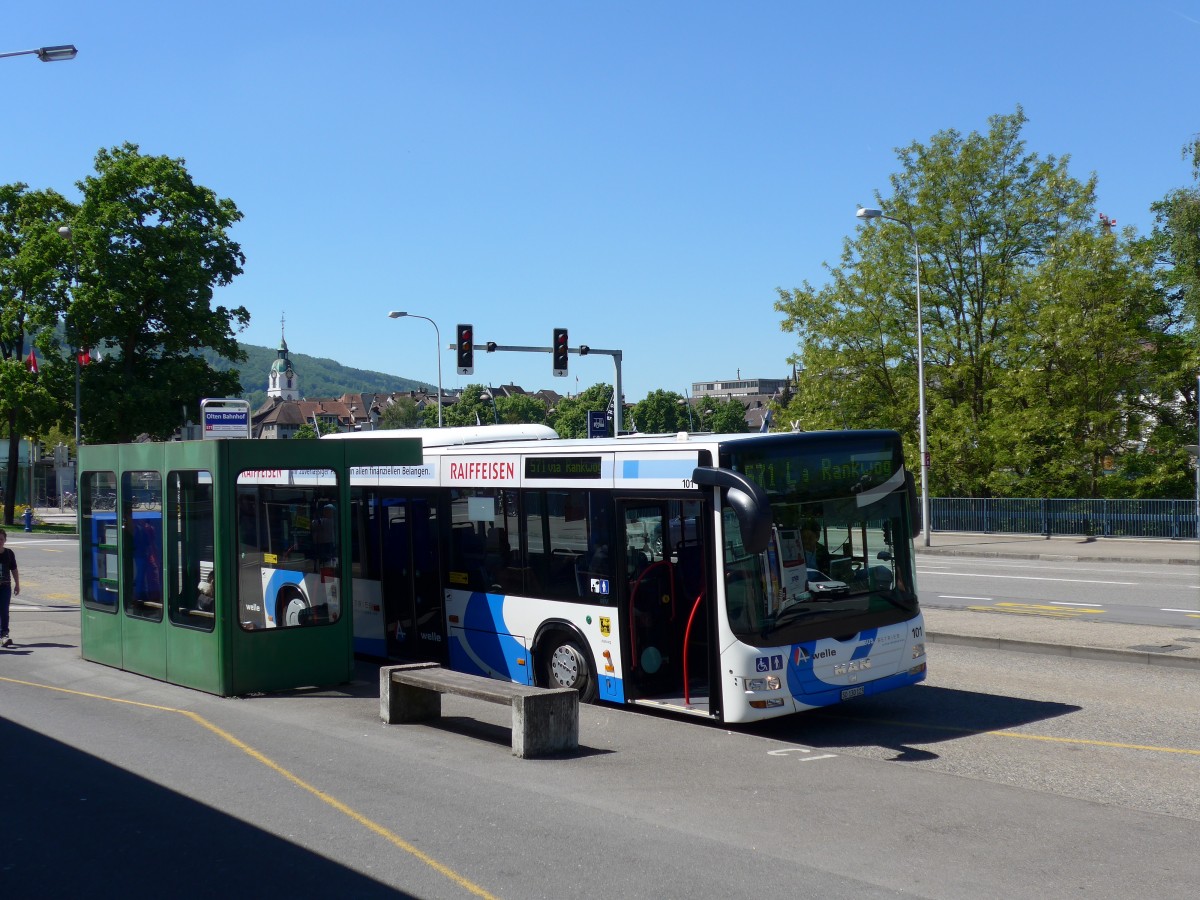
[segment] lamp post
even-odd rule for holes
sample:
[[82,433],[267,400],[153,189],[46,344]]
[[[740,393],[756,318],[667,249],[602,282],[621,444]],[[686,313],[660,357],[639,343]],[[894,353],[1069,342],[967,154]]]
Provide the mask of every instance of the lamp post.
[[[78,450],[81,440],[81,415],[80,358],[83,350],[77,345],[72,348],[75,359],[75,433],[76,453],[78,459]],[[56,229],[59,235],[68,241],[73,241],[73,232],[70,226],[64,225]],[[72,250],[74,253],[74,246],[72,242]]]
[[923,338],[923,324],[920,282],[920,252],[914,228],[908,221],[885,215],[878,209],[860,207],[855,214],[858,218],[868,221],[876,218],[880,218],[903,225],[908,231],[913,245],[916,282],[917,346],[919,417],[919,449],[921,457],[921,507],[923,538],[924,546],[930,546],[931,523],[929,509],[929,473],[930,461],[927,443],[927,425],[926,416]]
[[27,50],[6,52],[0,53],[0,58],[12,57],[26,55],[36,55],[42,62],[53,62],[73,60],[77,54],[77,48],[73,45],[56,45]]
[[490,388],[480,393],[480,400],[489,400],[493,406],[494,424],[499,425],[498,410],[494,394]]
[[441,428],[443,423],[442,412],[442,373],[440,353],[441,342],[440,335],[440,330],[432,318],[403,311],[392,311],[388,313],[388,317],[394,319],[405,317],[422,319],[429,322],[435,329],[438,376],[438,427]]

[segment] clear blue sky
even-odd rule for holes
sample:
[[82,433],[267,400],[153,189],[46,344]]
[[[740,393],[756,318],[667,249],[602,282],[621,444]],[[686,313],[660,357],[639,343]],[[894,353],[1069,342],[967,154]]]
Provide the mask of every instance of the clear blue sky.
[[785,376],[797,340],[781,330],[774,288],[825,282],[823,263],[838,260],[843,239],[856,228],[855,206],[888,191],[898,148],[944,129],[985,130],[988,116],[1025,108],[1027,146],[1041,155],[1069,155],[1074,176],[1099,175],[1099,211],[1144,231],[1150,227],[1149,204],[1191,180],[1179,150],[1200,128],[1197,97],[1200,0],[1075,0],[995,3],[635,2],[258,2],[254,0],[55,0],[7,5],[0,52],[73,42],[80,51],[75,61],[43,65],[34,56],[0,60],[6,114],[0,180],[58,189],[74,199],[98,149],[134,141],[146,153],[183,157],[195,180],[234,200],[246,218],[234,229],[247,257],[244,274],[217,301],[249,308],[253,321],[238,339],[275,348],[284,314],[290,350],[435,383],[434,331],[427,322],[387,320],[391,308],[430,316],[441,329],[443,384],[505,383],[570,392],[613,378],[608,357],[572,358],[570,378],[553,378],[548,354],[477,354],[475,376],[459,377],[449,351],[457,321],[473,323],[478,341],[549,347],[552,327],[569,327],[571,344],[623,350],[625,396],[635,401],[657,387],[682,392],[695,380]]

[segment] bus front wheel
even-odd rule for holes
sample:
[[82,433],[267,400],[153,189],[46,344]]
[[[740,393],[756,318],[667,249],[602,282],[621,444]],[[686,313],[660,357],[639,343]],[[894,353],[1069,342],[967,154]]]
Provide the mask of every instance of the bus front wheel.
[[563,636],[556,636],[549,641],[550,652],[545,659],[545,682],[548,687],[575,689],[579,694],[581,703],[592,703],[597,697],[597,687],[596,678],[585,653],[574,639]]
[[300,617],[309,607],[307,599],[299,588],[295,585],[285,585],[279,592],[276,603],[276,624],[291,627],[301,624]]

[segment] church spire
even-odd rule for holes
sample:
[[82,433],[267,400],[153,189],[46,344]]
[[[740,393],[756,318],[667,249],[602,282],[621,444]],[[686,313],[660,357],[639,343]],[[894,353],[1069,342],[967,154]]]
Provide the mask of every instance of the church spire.
[[300,400],[300,394],[298,384],[298,377],[290,360],[285,337],[285,316],[281,313],[281,339],[277,354],[277,359],[272,363],[268,378],[267,394],[268,398],[293,401]]

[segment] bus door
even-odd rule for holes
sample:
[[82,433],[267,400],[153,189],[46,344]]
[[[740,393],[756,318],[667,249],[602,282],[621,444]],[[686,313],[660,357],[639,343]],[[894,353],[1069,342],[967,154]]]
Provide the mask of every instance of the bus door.
[[707,500],[628,499],[620,502],[624,555],[624,610],[629,648],[631,696],[639,700],[714,715],[710,684],[714,616],[709,585]]
[[444,605],[441,587],[436,504],[432,498],[419,496],[397,496],[381,491],[377,505],[380,548],[379,580],[383,606],[388,657],[443,661],[446,653]]

